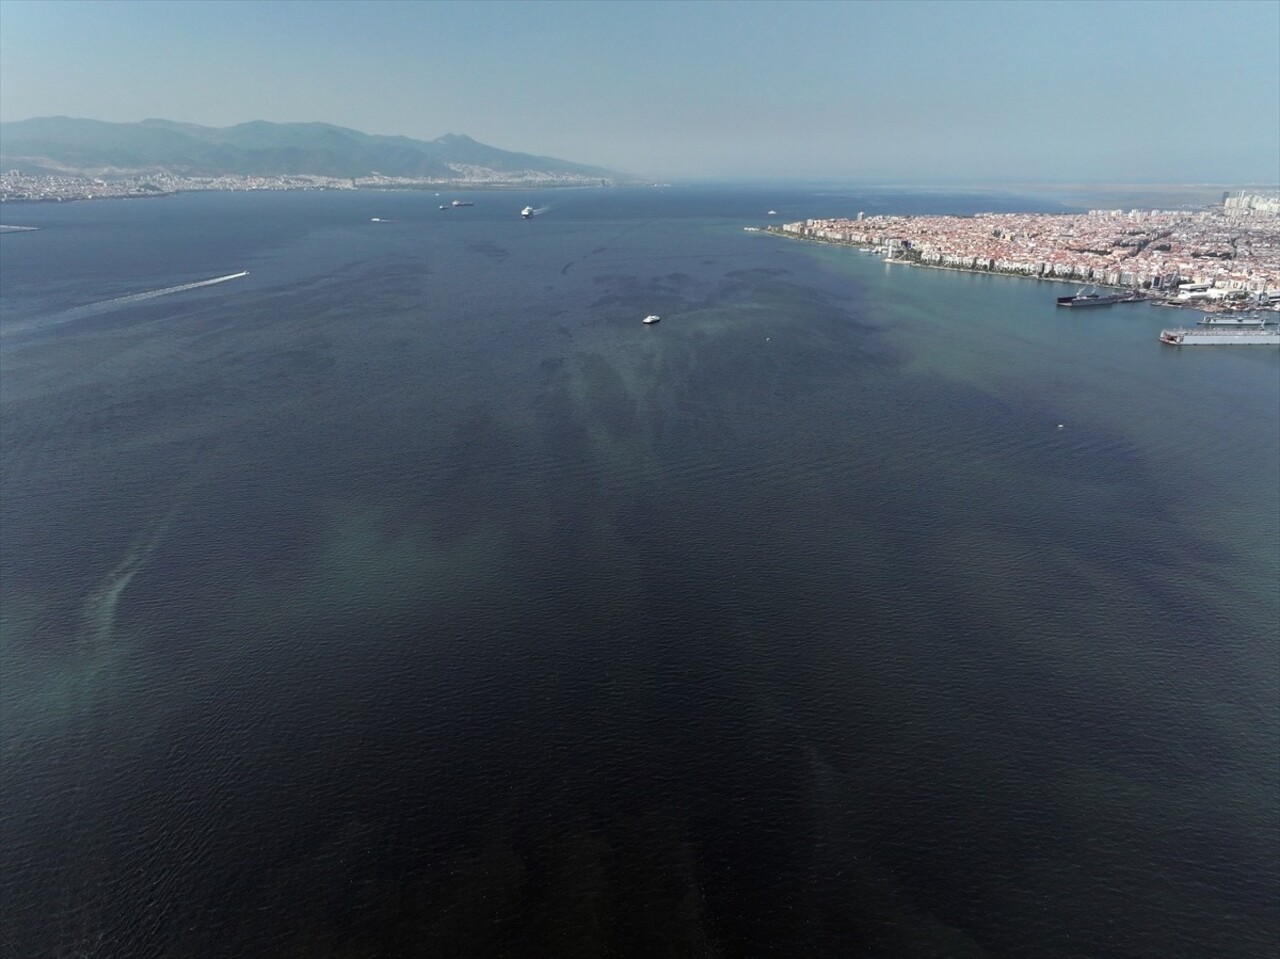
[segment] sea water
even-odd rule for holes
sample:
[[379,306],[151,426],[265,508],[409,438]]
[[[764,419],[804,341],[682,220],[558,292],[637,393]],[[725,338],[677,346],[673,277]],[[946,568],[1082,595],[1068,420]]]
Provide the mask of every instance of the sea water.
[[1180,317],[1147,305],[1055,311],[1059,284],[921,269],[741,229],[810,216],[1051,208],[1019,197],[744,187],[473,193],[474,207],[438,210],[454,196],[406,192],[222,194],[5,207],[5,221],[41,228],[0,238],[0,709],[3,953],[10,956],[767,955],[1259,956],[1276,944],[1280,869],[1280,357],[1275,350],[1169,349],[1156,336]]

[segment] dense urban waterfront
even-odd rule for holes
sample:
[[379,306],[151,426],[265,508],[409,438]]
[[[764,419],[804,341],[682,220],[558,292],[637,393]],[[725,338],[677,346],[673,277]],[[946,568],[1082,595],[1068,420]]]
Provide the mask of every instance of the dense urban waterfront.
[[874,250],[895,261],[927,266],[1025,276],[1145,290],[1169,304],[1248,308],[1280,304],[1280,196],[1240,194],[1224,195],[1222,206],[1192,211],[1094,210],[1086,214],[982,213],[972,216],[918,216],[880,215],[808,220],[769,227],[769,232]]

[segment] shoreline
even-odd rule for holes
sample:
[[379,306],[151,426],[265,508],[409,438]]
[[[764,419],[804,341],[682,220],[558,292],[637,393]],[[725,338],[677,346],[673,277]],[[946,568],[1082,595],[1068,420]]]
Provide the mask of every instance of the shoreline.
[[[859,252],[878,256],[885,263],[971,274],[1025,279],[1043,282],[1060,283],[1117,290],[1132,291],[1129,287],[1070,277],[1048,277],[1042,274],[1033,274],[1021,271],[993,269],[984,269],[927,263],[905,258],[886,258],[880,255],[876,248],[842,241],[792,234],[773,227],[760,228],[760,233],[808,243],[846,248]],[[1142,302],[1156,302],[1144,297]]]
[[1275,308],[1252,306],[1242,308],[1236,305],[1223,302],[1180,302],[1131,287],[1072,277],[1047,276],[1014,270],[988,269],[929,263],[907,258],[888,258],[881,256],[875,247],[838,240],[793,234],[772,225],[757,229],[759,233],[807,243],[847,248],[856,252],[878,256],[885,264],[897,264],[918,268],[956,272],[973,275],[994,276],[1129,292],[1137,294],[1137,298],[1130,301],[1177,309],[1190,309],[1208,313],[1231,312],[1255,312],[1261,309],[1276,312]]
[[67,196],[0,196],[0,205],[28,203],[33,204],[53,204],[105,200],[159,199],[169,197],[201,193],[254,193],[321,192],[351,193],[366,192],[386,193],[391,192],[426,193],[431,191],[457,193],[492,191],[496,192],[526,190],[567,190],[610,189],[631,184],[561,183],[524,183],[517,181],[495,181],[475,184],[454,183],[412,184],[362,184],[355,186],[325,185],[303,185],[270,187],[226,186],[194,187],[131,193]]

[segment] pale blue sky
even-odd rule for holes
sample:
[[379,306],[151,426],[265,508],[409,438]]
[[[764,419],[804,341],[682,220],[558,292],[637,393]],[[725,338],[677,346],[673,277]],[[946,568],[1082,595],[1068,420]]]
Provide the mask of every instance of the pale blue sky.
[[120,121],[157,117],[220,126],[251,120],[324,121],[371,132],[430,139],[446,132],[465,133],[492,145],[656,176],[771,177],[866,179],[1274,182],[1280,179],[1280,0],[1241,2],[855,2],[590,3],[94,2],[0,0],[0,120],[57,114]]

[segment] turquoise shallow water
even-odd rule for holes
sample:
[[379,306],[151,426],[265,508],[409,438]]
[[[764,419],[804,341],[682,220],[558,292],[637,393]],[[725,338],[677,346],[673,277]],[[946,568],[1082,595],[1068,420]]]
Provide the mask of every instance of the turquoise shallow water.
[[[694,189],[476,194],[476,207],[438,212],[435,197],[406,194],[214,195],[5,209],[41,231],[3,236],[0,296],[0,624],[4,949],[9,955],[403,955],[418,954],[1255,956],[1276,944],[1280,704],[1280,358],[1275,351],[1171,350],[1155,339],[1178,315],[1139,305],[1061,316],[1053,284],[884,265],[872,256],[741,232],[773,207],[787,219],[870,210],[971,212],[1010,198]],[[244,270],[250,275],[213,286],[120,301]],[[522,222],[524,204],[551,209]]]

